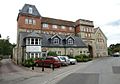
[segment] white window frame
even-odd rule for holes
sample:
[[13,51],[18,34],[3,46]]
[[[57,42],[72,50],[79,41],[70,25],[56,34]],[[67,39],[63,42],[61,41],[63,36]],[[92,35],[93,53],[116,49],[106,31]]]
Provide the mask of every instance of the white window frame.
[[52,29],[53,28],[57,29],[57,25],[52,25]]
[[33,24],[33,23],[32,19],[29,19],[29,24]]
[[69,30],[73,30],[73,27],[69,27]]
[[36,25],[36,20],[33,19],[33,25]]
[[68,40],[68,44],[73,44],[73,42],[74,44],[73,39],[69,38]]
[[25,20],[25,24],[28,24],[30,22],[28,20],[30,19],[26,18]]
[[61,26],[62,29],[65,29],[65,26]]
[[48,24],[45,23],[43,24],[42,25],[43,28],[48,28]]
[[59,38],[54,38],[53,41],[54,44],[59,44]]
[[33,13],[33,8],[31,7],[30,6],[28,11],[30,15],[31,14]]

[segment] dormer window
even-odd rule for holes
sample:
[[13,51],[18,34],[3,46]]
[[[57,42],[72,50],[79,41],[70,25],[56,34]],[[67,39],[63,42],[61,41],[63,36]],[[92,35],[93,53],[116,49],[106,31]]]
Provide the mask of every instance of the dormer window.
[[28,10],[29,14],[31,14],[33,13],[33,11],[32,7],[29,7],[29,12]]
[[59,38],[54,38],[53,41],[54,44],[59,44]]
[[26,45],[41,45],[41,40],[38,38],[26,38]]
[[68,39],[68,44],[73,44],[73,39],[71,38]]

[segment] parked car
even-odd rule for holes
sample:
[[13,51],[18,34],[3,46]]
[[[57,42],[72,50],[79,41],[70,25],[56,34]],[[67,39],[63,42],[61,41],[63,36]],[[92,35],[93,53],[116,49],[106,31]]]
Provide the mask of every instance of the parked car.
[[69,58],[71,66],[72,64],[76,64],[77,62],[77,60],[72,58]]
[[120,53],[118,52],[115,53],[111,56],[116,57],[120,57]]
[[66,66],[70,64],[70,61],[68,57],[66,56],[57,56],[61,62],[61,65],[66,65]]
[[36,66],[43,66],[43,63],[45,67],[51,67],[52,69],[53,65],[55,67],[60,67],[61,65],[61,63],[58,57],[50,56],[49,56],[44,59],[46,60],[36,60],[34,61]]
[[70,64],[76,64],[77,63],[76,59],[70,58],[67,56],[62,56],[67,63]]

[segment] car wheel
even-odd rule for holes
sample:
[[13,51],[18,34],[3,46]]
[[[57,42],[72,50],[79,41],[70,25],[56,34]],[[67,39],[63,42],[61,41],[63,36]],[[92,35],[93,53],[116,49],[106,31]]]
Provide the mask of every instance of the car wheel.
[[37,62],[36,66],[38,67],[39,65]]
[[53,68],[53,64],[50,64],[50,68]]

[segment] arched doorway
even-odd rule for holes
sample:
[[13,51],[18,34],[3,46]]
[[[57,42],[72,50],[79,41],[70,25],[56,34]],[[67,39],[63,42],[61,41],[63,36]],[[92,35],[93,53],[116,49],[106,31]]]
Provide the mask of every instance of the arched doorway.
[[89,53],[90,53],[90,57],[93,58],[93,49],[91,45],[88,45]]

